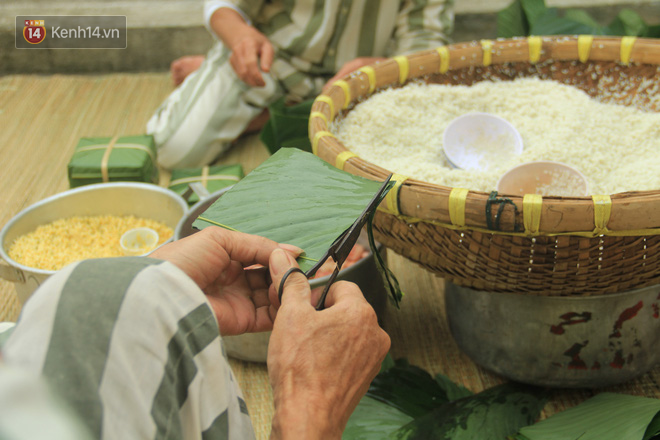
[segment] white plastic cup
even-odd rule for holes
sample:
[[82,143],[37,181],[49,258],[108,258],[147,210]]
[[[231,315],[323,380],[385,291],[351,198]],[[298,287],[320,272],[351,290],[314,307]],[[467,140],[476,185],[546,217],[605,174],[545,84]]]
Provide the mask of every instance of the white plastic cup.
[[158,245],[159,236],[157,232],[150,228],[142,227],[144,228],[135,228],[128,231],[121,236],[120,241],[120,245],[124,254],[128,256],[138,256],[145,255],[154,249]]

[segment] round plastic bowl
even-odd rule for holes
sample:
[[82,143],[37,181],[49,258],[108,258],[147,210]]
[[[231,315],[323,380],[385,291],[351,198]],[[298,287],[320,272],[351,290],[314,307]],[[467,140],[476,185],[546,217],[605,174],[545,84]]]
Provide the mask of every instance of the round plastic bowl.
[[487,113],[468,113],[457,118],[450,122],[445,130],[443,137],[443,147],[445,155],[450,164],[455,167],[468,170],[480,169],[485,171],[494,164],[508,159],[513,156],[520,155],[523,149],[522,137],[514,126],[503,118]]
[[154,249],[158,243],[159,237],[158,233],[154,230],[146,227],[132,229],[123,234],[120,239],[120,245],[125,255],[132,256],[146,255]]
[[511,169],[501,176],[497,184],[497,193],[518,195],[531,194],[539,194],[545,196],[582,197],[589,195],[587,179],[580,171],[568,165],[559,162],[547,161],[536,161],[522,164]]

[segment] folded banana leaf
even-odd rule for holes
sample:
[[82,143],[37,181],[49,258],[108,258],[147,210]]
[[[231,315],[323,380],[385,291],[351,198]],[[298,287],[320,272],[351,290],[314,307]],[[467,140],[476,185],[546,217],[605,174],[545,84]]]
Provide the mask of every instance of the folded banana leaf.
[[516,440],[543,440],[547,439],[558,440],[600,440],[608,439],[617,440],[651,440],[660,436],[660,399],[656,399],[622,394],[608,393],[602,393],[574,407],[554,415],[534,425],[522,428],[517,436],[512,437]]
[[410,365],[404,360],[397,360],[394,365],[382,370],[376,378],[350,418],[342,438],[346,440],[418,439],[485,440],[503,440],[508,435],[514,434],[522,427],[534,423],[547,400],[546,392],[540,388],[513,383],[502,384],[474,395],[464,387],[455,384],[445,376],[439,375],[435,378],[420,368]]
[[[195,220],[193,226],[198,229],[214,225],[251,234],[263,236],[278,242],[292,244],[303,249],[304,253],[298,260],[301,269],[306,272],[324,256],[330,246],[358,219],[382,186],[382,182],[373,181],[339,170],[312,154],[293,148],[282,148],[235,185]],[[383,266],[378,266],[396,303],[400,299],[401,293],[392,274]],[[369,221],[367,227],[373,252],[378,255],[371,234],[371,225]],[[393,186],[392,181],[382,196]]]

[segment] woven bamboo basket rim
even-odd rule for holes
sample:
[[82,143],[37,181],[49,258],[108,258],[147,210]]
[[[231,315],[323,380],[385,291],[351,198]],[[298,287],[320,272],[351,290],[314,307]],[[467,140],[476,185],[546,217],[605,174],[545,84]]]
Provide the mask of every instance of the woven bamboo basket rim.
[[[570,61],[581,63],[617,63],[625,69],[643,66],[660,67],[660,40],[631,37],[598,37],[583,35],[504,39],[454,44],[391,59],[362,69],[335,83],[314,101],[310,116],[309,134],[314,154],[331,164],[350,173],[375,180],[383,180],[392,173],[351,153],[331,131],[329,125],[344,111],[360,100],[385,87],[402,85],[409,81],[433,74],[450,74],[458,69],[514,63],[542,64],[547,62]],[[636,191],[587,197],[543,197],[536,195],[516,195],[494,196],[488,193],[433,184],[405,176],[393,174],[397,183],[379,209],[411,223],[424,222],[451,229],[466,229],[488,233],[529,237],[571,235],[586,237],[611,236],[647,236],[660,234],[660,189],[651,191]]]

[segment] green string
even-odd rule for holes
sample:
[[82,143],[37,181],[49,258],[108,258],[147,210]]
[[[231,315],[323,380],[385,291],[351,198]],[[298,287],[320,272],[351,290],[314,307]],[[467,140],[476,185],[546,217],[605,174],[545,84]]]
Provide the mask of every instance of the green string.
[[[503,212],[507,204],[512,205],[514,210],[514,231],[518,232],[521,230],[520,226],[515,223],[515,217],[518,212],[517,207],[511,199],[503,197],[499,198],[497,197],[498,191],[492,191],[487,199],[485,208],[487,227],[491,230],[501,231],[500,224],[501,215]],[[495,217],[495,221],[493,224],[492,213],[492,204],[498,204],[499,206]]]

